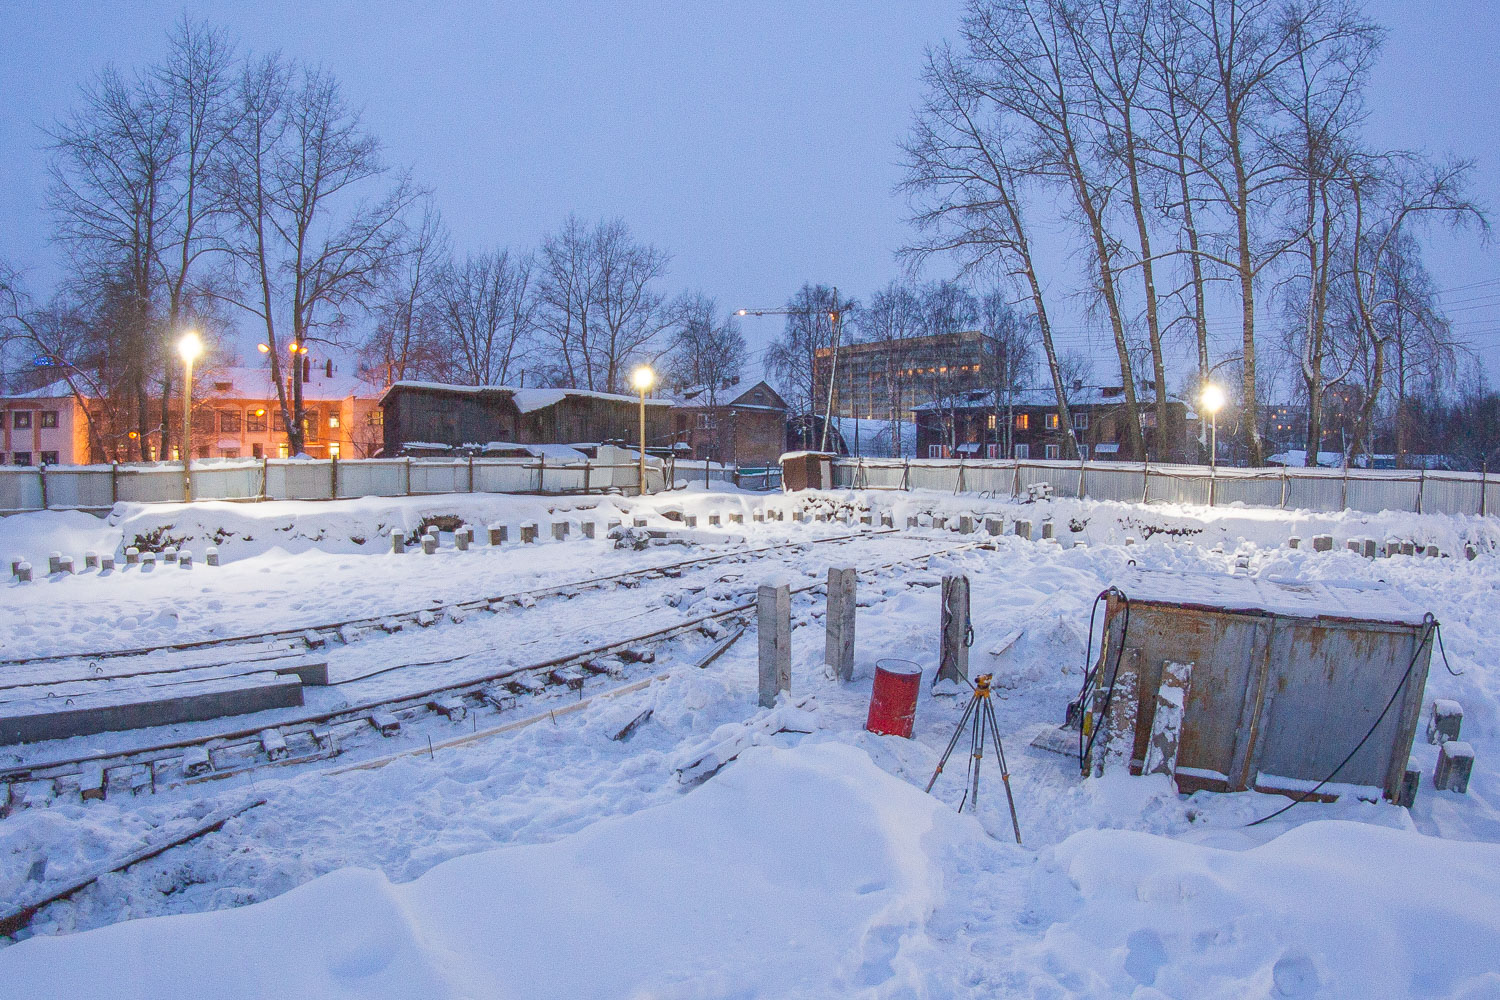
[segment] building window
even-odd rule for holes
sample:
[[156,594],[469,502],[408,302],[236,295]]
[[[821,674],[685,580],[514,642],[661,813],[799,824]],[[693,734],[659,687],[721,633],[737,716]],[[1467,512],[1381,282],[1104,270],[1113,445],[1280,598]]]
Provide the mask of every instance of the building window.
[[383,409],[377,408],[370,412],[370,421],[373,426],[383,427]]
[[264,457],[263,446],[261,443],[257,442],[252,444],[252,456],[256,459],[260,459]]
[[289,447],[287,443],[283,442],[278,444],[278,457],[285,459],[288,457],[289,451]]
[[226,449],[222,449],[222,453],[221,457],[235,459],[240,458],[240,449],[236,448],[230,448]]
[[340,416],[336,413],[334,413],[329,416],[328,426],[332,429],[337,429],[341,427]]
[[42,451],[40,454],[40,464],[45,465],[54,465],[59,464],[59,452],[55,451]]
[[1024,443],[1018,443],[1014,445],[1014,458],[1018,460],[1024,460],[1029,458],[1029,445]]
[[197,446],[197,458],[202,459],[206,459],[210,457],[210,446],[205,445]]
[[44,410],[40,412],[40,427],[45,429],[58,427],[58,411],[54,410]]
[[987,416],[987,428],[990,430],[995,430],[997,425],[997,417],[993,413]]
[[31,459],[31,453],[28,451],[18,451],[13,453],[12,464],[18,466],[29,466],[32,464]]
[[250,432],[264,432],[267,427],[267,413],[265,408],[253,408],[247,412],[245,422],[246,430]]
[[215,416],[212,410],[201,410],[192,414],[192,430],[194,434],[213,434],[215,425]]
[[[32,426],[32,411],[26,410],[18,410],[13,412],[12,417],[12,425],[13,429],[30,429]],[[30,464],[29,459],[29,452],[28,455],[28,462],[18,464]]]
[[1047,444],[1045,447],[1045,458],[1048,460],[1056,460],[1060,458],[1060,446],[1055,444]]
[[341,449],[340,443],[336,442],[330,442],[328,445],[328,454],[331,459],[335,459],[340,457]]
[[990,444],[986,446],[986,458],[994,459],[998,457],[999,445],[995,444]]
[[320,427],[319,418],[319,412],[316,410],[305,410],[304,426],[307,439],[318,440]]
[[285,426],[284,415],[280,408],[274,408],[272,414],[272,427],[275,432],[285,432]]
[[1045,415],[1044,425],[1047,430],[1056,430],[1059,426],[1059,418],[1057,413],[1050,412]]
[[933,459],[937,459],[945,457],[944,453],[946,450],[945,446],[938,444],[930,444],[928,450],[928,458]]
[[243,420],[241,410],[220,410],[218,416],[220,433],[238,434],[241,430]]
[[1025,413],[1015,414],[1014,421],[1016,430],[1024,431],[1029,429],[1029,414]]
[[1075,411],[1072,415],[1072,420],[1074,429],[1079,430],[1086,430],[1089,425],[1089,417],[1087,411]]

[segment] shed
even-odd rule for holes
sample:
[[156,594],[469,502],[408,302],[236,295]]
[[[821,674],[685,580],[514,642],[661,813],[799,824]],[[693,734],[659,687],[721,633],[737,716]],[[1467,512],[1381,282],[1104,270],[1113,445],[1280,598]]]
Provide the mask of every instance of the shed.
[[[1370,737],[1331,781],[1330,791],[1373,787],[1394,800],[1398,795],[1420,716],[1431,648],[1426,616],[1389,587],[1256,578],[1240,575],[1133,570],[1117,578],[1107,604],[1104,645],[1098,663],[1103,688],[1118,674],[1125,690],[1134,690],[1134,742],[1130,750],[1130,771],[1144,771],[1159,703],[1182,705],[1172,770],[1179,790],[1306,792],[1331,775],[1368,732]],[[1185,698],[1169,693],[1163,686],[1164,664],[1188,665]]]
[[828,489],[833,487],[832,466],[833,454],[824,452],[798,451],[781,454],[782,478],[785,491],[790,492],[806,489]]

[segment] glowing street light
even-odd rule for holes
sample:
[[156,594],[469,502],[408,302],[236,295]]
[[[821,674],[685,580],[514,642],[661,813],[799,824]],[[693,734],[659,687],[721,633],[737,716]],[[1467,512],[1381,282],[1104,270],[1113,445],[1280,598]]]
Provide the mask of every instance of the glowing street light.
[[1203,386],[1200,396],[1200,407],[1209,414],[1211,425],[1211,470],[1216,469],[1216,414],[1224,406],[1226,399],[1223,389],[1214,383],[1210,382]]
[[191,462],[191,405],[193,364],[203,354],[204,346],[198,334],[190,330],[179,339],[177,346],[178,353],[184,363],[184,370],[182,450],[184,502],[190,502],[192,498],[190,466]]
[[639,412],[640,448],[638,492],[643,498],[646,494],[646,425],[645,404],[646,396],[656,381],[656,373],[647,365],[641,365],[634,370],[631,377],[632,384],[639,394],[640,399]]

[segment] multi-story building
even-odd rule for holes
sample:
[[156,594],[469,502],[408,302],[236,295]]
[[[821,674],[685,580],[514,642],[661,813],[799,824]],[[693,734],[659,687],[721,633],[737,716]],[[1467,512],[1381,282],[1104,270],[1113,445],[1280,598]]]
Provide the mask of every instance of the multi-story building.
[[[1077,460],[1079,455],[1072,452],[1071,439],[1075,435],[1083,458],[1102,460],[1138,460],[1142,457],[1132,454],[1124,428],[1124,389],[1118,386],[1083,386],[1076,383],[1068,398],[1074,433],[1071,437],[1060,424],[1054,392],[1049,388],[1019,389],[1005,395],[979,389],[915,407],[917,422],[917,455],[926,458],[956,457]],[[1185,451],[1196,434],[1197,416],[1178,400],[1169,400],[1182,434],[1177,442],[1159,441],[1153,394],[1144,389],[1138,396],[1143,436],[1150,455]]]
[[[77,397],[64,380],[31,392],[0,397],[1,463],[16,465],[49,464],[87,464],[134,452],[135,427],[114,426],[101,400]],[[194,458],[287,457],[289,450],[281,404],[268,368],[230,366],[206,368],[193,377],[192,448]],[[304,452],[313,457],[368,457],[378,452],[382,442],[381,414],[377,401],[378,390],[357,377],[341,373],[330,359],[322,364],[304,363],[301,367],[305,436]],[[179,459],[181,399],[170,402],[169,453],[162,455],[160,430],[149,433],[145,451],[152,458]]]
[[[818,349],[814,359],[815,384],[826,387],[833,369],[835,416],[880,420],[909,420],[915,407],[984,386],[987,375],[983,338],[977,330],[909,338],[840,345],[835,370],[833,349]],[[820,400],[816,410],[821,414],[825,403]]]
[[771,386],[761,380],[745,390],[738,383],[722,389],[711,403],[706,388],[686,388],[675,395],[672,416],[674,446],[682,456],[744,466],[769,466],[775,464],[784,450],[787,431],[787,403]]

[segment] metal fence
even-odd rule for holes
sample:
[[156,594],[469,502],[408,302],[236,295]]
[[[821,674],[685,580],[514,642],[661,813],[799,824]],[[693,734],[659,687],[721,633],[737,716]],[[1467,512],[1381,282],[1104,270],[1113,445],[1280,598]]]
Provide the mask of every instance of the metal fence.
[[[639,462],[629,451],[610,449],[594,460],[560,462],[542,457],[506,459],[458,458],[201,460],[191,463],[191,493],[194,500],[323,500],[370,496],[411,496],[466,492],[558,494],[637,491],[639,483]],[[118,502],[180,502],[185,498],[182,463],[159,463],[143,465],[0,467],[0,515],[48,509],[101,512]],[[659,492],[667,481],[662,461],[647,459],[647,492]]]
[[1500,511],[1500,482],[1478,473],[1422,471],[1307,468],[1273,468],[1253,469],[1119,462],[914,460],[837,458],[833,464],[834,486],[864,489],[928,489],[954,492],[1022,496],[1035,484],[1047,483],[1055,496],[1143,503],[1155,502],[1221,506],[1236,504],[1327,512],[1347,509],[1371,513],[1385,510],[1430,513],[1483,515]]

